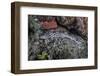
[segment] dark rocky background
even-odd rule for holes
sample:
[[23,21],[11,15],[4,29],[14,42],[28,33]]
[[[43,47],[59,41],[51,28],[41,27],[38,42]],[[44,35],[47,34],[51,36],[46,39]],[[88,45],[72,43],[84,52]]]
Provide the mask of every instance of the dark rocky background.
[[87,36],[88,32],[87,34],[88,18],[86,17],[75,17],[59,16],[47,16],[33,15],[29,15],[28,18],[28,60],[45,60],[62,59],[72,59],[87,58],[88,56],[88,49],[87,45],[88,46],[87,42],[88,40]]

